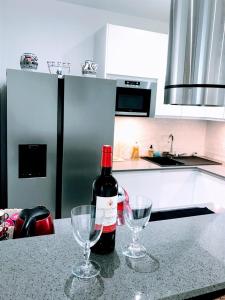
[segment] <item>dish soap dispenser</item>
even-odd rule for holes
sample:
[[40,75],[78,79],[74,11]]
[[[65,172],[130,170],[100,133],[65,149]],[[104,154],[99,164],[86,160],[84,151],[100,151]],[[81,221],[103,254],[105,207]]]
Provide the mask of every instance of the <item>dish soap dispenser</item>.
[[150,145],[149,149],[148,150],[148,155],[149,157],[153,157],[154,152],[153,145]]
[[132,146],[132,151],[131,158],[132,160],[136,160],[139,159],[139,145],[137,141],[133,147]]

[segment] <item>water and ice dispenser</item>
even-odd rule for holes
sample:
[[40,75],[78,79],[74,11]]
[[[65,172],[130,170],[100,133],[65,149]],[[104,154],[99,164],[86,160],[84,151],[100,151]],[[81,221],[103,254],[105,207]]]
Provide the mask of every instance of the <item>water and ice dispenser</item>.
[[42,177],[46,177],[46,172],[47,150],[47,145],[45,144],[21,144],[18,146],[19,156],[19,178],[25,178]]

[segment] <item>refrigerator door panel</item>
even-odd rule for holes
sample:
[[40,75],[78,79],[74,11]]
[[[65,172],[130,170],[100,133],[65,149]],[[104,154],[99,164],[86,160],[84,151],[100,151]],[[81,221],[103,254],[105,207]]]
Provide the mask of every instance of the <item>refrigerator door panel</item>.
[[56,179],[57,126],[58,79],[56,75],[51,75],[42,73],[13,70],[7,70],[7,155],[8,177],[8,207],[13,208],[31,208],[38,205],[44,205],[50,210],[53,216],[55,215]]
[[103,144],[108,144],[113,145],[116,90],[116,81],[103,79],[71,76],[65,76],[64,109],[64,134],[63,157],[62,213],[62,217],[69,217],[71,209],[76,206],[84,204],[90,204],[92,193],[92,185],[93,181],[100,172],[101,148]]

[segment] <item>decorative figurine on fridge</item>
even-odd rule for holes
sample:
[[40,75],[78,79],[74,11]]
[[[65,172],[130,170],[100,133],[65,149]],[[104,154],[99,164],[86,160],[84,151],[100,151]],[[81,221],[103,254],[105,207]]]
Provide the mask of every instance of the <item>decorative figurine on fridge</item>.
[[94,61],[90,60],[85,60],[85,62],[86,63],[82,64],[82,74],[83,76],[87,76],[96,77],[97,70],[98,66]]
[[37,70],[38,66],[38,59],[37,55],[36,55],[32,53],[24,53],[21,55],[20,62],[20,66],[22,70],[26,70],[30,71]]

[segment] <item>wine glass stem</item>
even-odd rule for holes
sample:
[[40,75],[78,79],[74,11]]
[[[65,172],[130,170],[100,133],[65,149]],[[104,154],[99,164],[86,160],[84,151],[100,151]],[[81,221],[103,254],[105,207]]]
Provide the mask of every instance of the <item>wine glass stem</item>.
[[137,245],[138,244],[139,236],[137,231],[132,231],[132,241],[134,245]]
[[89,263],[90,251],[90,244],[87,242],[85,243],[84,252],[85,266],[87,267]]

